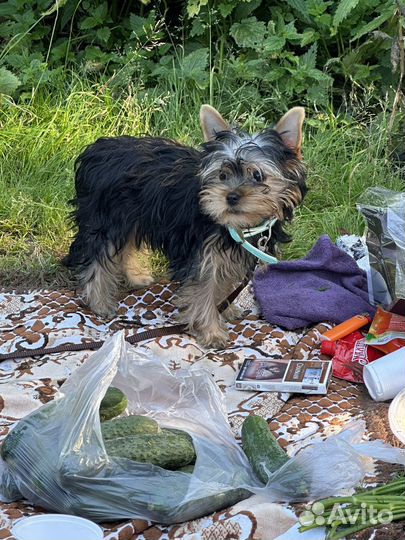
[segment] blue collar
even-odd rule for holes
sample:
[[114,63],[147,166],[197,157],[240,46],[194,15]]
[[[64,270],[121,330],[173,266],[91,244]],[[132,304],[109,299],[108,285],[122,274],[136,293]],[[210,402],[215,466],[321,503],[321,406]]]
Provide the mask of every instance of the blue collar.
[[277,258],[266,253],[253,245],[246,240],[247,237],[255,236],[264,232],[264,231],[268,231],[267,238],[265,238],[265,246],[270,238],[271,236],[271,230],[277,219],[275,218],[271,220],[267,220],[260,225],[259,226],[242,230],[238,230],[232,227],[227,227],[231,237],[245,249],[257,258],[264,262],[271,264],[274,264],[278,262]]

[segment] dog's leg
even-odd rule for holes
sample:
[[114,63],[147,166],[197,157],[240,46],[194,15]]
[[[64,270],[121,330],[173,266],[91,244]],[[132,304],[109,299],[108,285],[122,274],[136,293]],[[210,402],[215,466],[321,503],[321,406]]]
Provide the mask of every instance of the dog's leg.
[[130,242],[127,243],[122,252],[121,259],[121,266],[130,287],[135,288],[140,288],[147,287],[153,283],[154,281],[149,269],[147,260],[148,254],[147,250],[137,250]]
[[[219,271],[217,278],[218,285],[217,290],[218,294],[217,305],[226,300],[244,278],[246,277],[248,269],[248,261],[246,257],[232,255],[228,250],[220,254],[221,258],[222,259],[217,261]],[[232,302],[222,313],[222,316],[224,320],[229,322],[242,317],[243,311]]]
[[80,280],[83,286],[83,299],[93,312],[105,318],[112,318],[116,312],[117,304],[116,296],[118,289],[120,274],[119,262],[116,258],[109,258],[105,256],[102,260],[102,262],[94,261],[80,273]]
[[205,275],[203,279],[189,283],[183,286],[180,291],[177,303],[181,311],[180,316],[181,321],[187,325],[191,333],[195,334],[199,342],[206,347],[214,347],[219,348],[224,347],[228,339],[228,334],[224,327],[219,313],[217,307],[217,297],[215,283],[212,276]]
[[[243,278],[247,269],[245,259],[232,256],[228,252],[216,248],[212,239],[205,247],[199,273],[199,278],[185,284],[180,291],[178,303],[179,307],[184,309],[181,313],[181,318],[188,326],[191,332],[195,333],[202,344],[208,347],[222,347],[226,345],[228,338],[228,334],[217,307],[227,297]],[[232,317],[235,314],[231,312]]]

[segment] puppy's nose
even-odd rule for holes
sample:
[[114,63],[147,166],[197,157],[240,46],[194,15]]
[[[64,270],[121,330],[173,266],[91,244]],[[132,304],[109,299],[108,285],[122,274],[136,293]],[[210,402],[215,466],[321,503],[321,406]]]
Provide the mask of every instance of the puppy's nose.
[[226,199],[228,203],[230,206],[234,206],[238,203],[240,199],[240,195],[236,192],[231,192],[227,195]]

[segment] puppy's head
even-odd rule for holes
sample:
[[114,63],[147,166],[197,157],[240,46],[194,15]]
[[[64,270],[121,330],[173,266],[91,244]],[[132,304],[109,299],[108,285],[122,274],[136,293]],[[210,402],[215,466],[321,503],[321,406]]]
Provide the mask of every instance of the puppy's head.
[[201,123],[205,141],[200,173],[202,184],[200,199],[202,211],[219,224],[238,228],[255,226],[270,218],[276,218],[281,221],[291,220],[294,208],[300,204],[306,192],[306,173],[301,157],[302,126],[305,114],[303,108],[295,107],[285,114],[274,128],[269,128],[258,134],[250,135],[230,127],[216,110],[208,105],[203,105],[200,113]]

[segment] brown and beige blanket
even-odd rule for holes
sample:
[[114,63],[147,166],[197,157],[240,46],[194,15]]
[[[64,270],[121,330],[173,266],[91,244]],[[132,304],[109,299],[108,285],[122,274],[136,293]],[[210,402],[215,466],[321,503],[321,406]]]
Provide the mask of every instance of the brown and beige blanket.
[[[329,327],[326,323],[295,333],[271,326],[260,318],[248,288],[238,298],[239,305],[244,311],[244,319],[228,322],[231,342],[227,350],[205,350],[188,335],[171,335],[140,343],[138,347],[149,349],[173,371],[197,362],[211,372],[224,395],[230,424],[237,438],[244,418],[250,414],[259,414],[268,420],[271,430],[290,454],[312,438],[324,437],[339,430],[353,418],[365,418],[369,436],[396,444],[387,427],[386,404],[377,405],[369,399],[363,387],[334,379],[327,396],[295,396],[237,391],[233,387],[236,374],[244,358],[266,357],[307,359],[319,357],[319,335]],[[72,352],[36,357],[34,349],[103,339],[123,328],[128,335],[145,329],[172,324],[175,311],[172,301],[177,285],[171,283],[155,284],[151,289],[128,295],[120,304],[116,318],[107,322],[99,319],[82,306],[76,294],[71,291],[52,291],[42,290],[22,293],[0,292],[0,353],[24,349],[32,350],[33,356],[26,359],[5,361],[0,364],[0,440],[7,434],[11,426],[22,417],[55,397],[60,386],[70,373],[91,355],[91,351]],[[255,496],[227,509],[194,521],[166,527],[139,519],[117,524],[104,524],[106,540],[167,540],[171,539],[200,540],[273,540],[297,521],[293,508],[266,502]],[[0,502],[0,539],[12,539],[11,528],[15,519],[44,511],[22,501],[8,504]],[[367,540],[405,539],[402,524],[396,524],[372,533],[368,532],[355,538]],[[391,465],[377,470],[377,479],[388,479],[394,469]]]

